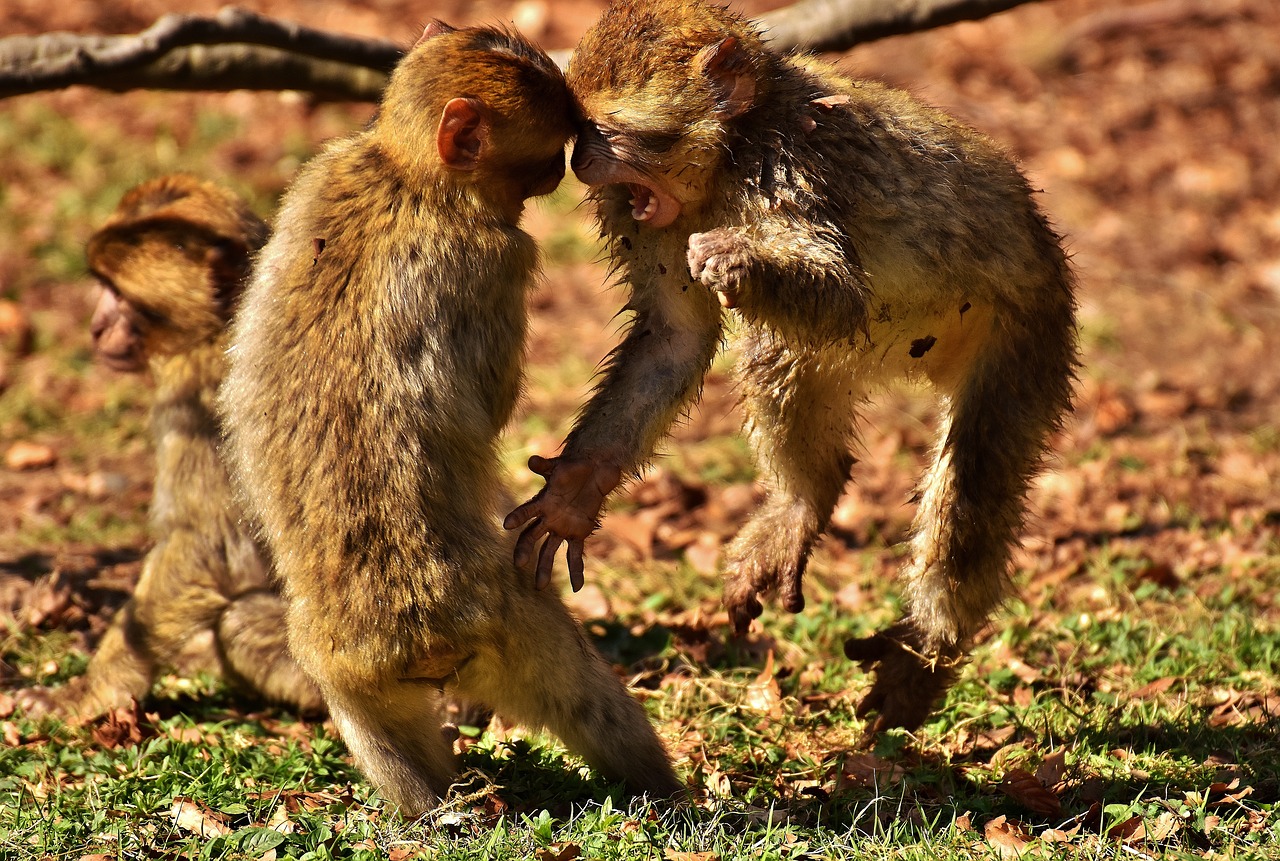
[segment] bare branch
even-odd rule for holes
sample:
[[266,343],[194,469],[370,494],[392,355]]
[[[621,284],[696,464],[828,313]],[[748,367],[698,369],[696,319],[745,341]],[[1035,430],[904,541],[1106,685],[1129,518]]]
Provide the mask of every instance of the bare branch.
[[890,36],[925,30],[964,20],[980,19],[1034,0],[801,0],[761,16],[760,23],[767,28],[770,47],[778,51],[798,49],[816,51],[843,51],[859,44]]
[[141,88],[225,90],[241,88],[277,90],[302,89],[326,98],[375,100],[403,50],[389,41],[338,35],[229,6],[213,17],[169,14],[139,34],[111,36],[58,33],[0,38],[0,97],[82,84],[115,90]]
[[[403,50],[392,42],[335,34],[228,6],[212,17],[174,14],[164,16],[146,30],[134,35],[88,35],[57,33],[0,38],[0,98],[79,84],[117,91],[142,88],[222,91],[231,89],[302,90],[324,99],[375,101]],[[1033,0],[804,0],[762,16],[772,48],[838,51],[881,37],[926,29],[961,20],[983,17]],[[569,52],[557,51],[554,58],[563,64]]]

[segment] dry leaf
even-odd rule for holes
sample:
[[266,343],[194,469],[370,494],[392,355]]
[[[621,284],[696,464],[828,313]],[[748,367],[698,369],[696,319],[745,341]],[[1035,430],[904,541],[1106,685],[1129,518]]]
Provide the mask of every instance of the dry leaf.
[[971,812],[966,811],[957,818],[954,823],[954,828],[958,831],[964,833],[973,832]]
[[17,747],[22,743],[22,739],[17,727],[17,724],[11,721],[4,721],[0,726],[0,735],[2,735],[4,744],[9,747]]
[[564,843],[554,843],[549,846],[537,850],[536,857],[537,861],[573,861],[581,856],[581,846],[570,841]]
[[12,696],[4,692],[0,692],[0,718],[6,718],[11,716],[16,709],[16,702]]
[[1148,835],[1151,840],[1159,842],[1165,841],[1177,834],[1184,827],[1181,818],[1173,813],[1167,811],[1159,815],[1148,831]]
[[198,727],[187,727],[181,728],[173,727],[168,730],[167,735],[175,741],[196,745],[204,743],[206,739],[205,735]]
[[143,720],[136,700],[131,700],[130,705],[114,709],[96,721],[91,733],[95,742],[102,748],[116,748],[136,745],[144,739]]
[[1167,691],[1174,683],[1179,680],[1175,677],[1165,677],[1149,683],[1133,691],[1129,696],[1134,699],[1146,699],[1154,697]]
[[766,656],[765,666],[753,682],[748,685],[743,701],[745,707],[756,712],[766,714],[775,719],[782,718],[782,701],[780,688],[774,675],[774,654],[771,649]]
[[1061,815],[1061,803],[1057,796],[1045,787],[1035,776],[1022,769],[1013,769],[1007,773],[999,786],[1000,790],[1027,809],[1045,816],[1054,817]]
[[388,861],[408,861],[424,852],[425,847],[419,844],[409,846],[400,846],[390,849],[388,853]]
[[732,785],[728,775],[722,772],[717,769],[713,769],[707,776],[706,781],[706,785],[708,793],[715,797],[724,799],[732,797]]
[[719,856],[713,852],[685,852],[667,848],[664,853],[664,857],[665,861],[719,861]]
[[695,572],[708,576],[712,576],[717,572],[721,549],[721,539],[712,532],[701,532],[695,541],[684,548],[684,558]]
[[613,615],[610,601],[602,588],[593,582],[588,582],[577,592],[566,591],[563,597],[566,604],[575,617],[584,621],[603,619],[610,619]]
[[185,798],[175,798],[171,810],[171,820],[181,830],[203,837],[218,837],[230,834],[232,829],[227,826],[224,816],[195,801]]
[[1065,771],[1065,748],[1060,749],[1045,756],[1034,774],[1041,784],[1050,789],[1056,789],[1062,781]]
[[635,513],[616,511],[610,513],[602,522],[601,531],[616,538],[636,551],[642,561],[652,559],[653,543],[654,537],[661,513],[658,509],[645,509]]
[[8,468],[15,471],[26,471],[51,467],[56,464],[58,458],[55,450],[48,445],[23,441],[17,441],[10,446],[5,455],[5,463]]
[[901,780],[905,773],[903,766],[890,760],[886,760],[869,753],[854,752],[846,755],[842,762],[840,779],[841,783],[867,787],[894,785]]
[[999,816],[987,823],[984,828],[984,836],[1002,858],[1007,859],[1015,859],[1021,857],[1033,839],[1023,824],[1015,820],[1011,821],[1004,816]]
[[1134,842],[1143,840],[1146,835],[1145,826],[1141,816],[1134,816],[1108,829],[1107,836],[1113,839],[1117,839],[1127,842]]

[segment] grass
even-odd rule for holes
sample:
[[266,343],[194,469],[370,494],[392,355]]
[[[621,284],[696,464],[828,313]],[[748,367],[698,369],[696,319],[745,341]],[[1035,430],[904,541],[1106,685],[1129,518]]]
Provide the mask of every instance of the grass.
[[[838,655],[840,642],[888,619],[890,600],[866,618],[851,616],[826,599],[797,617],[766,613],[767,638],[733,644],[716,625],[699,626],[690,611],[662,608],[699,605],[696,593],[665,597],[655,574],[676,581],[679,571],[599,571],[605,589],[626,578],[659,599],[588,627],[607,656],[629,668],[660,731],[677,754],[696,803],[683,806],[627,804],[546,736],[486,731],[465,751],[457,790],[443,809],[417,824],[390,814],[352,766],[333,730],[273,712],[251,712],[212,682],[167,681],[140,720],[140,740],[116,745],[100,729],[29,721],[16,712],[2,724],[7,744],[0,748],[0,858],[157,857],[222,858],[665,858],[983,858],[1015,850],[1081,857],[1267,857],[1280,824],[1280,722],[1274,714],[1280,631],[1258,613],[1271,608],[1269,593],[1248,597],[1227,589],[1207,599],[1146,585],[1133,592],[1124,560],[1101,562],[1069,585],[1089,605],[1060,607],[1055,596],[1010,608],[996,631],[977,649],[959,684],[916,739],[890,733],[870,752],[853,748],[861,724],[852,711],[868,678]],[[29,633],[6,640],[4,659],[34,678],[67,648],[66,635]],[[1016,782],[1056,759],[1057,770],[1030,794]],[[60,679],[82,669],[79,658],[57,670]],[[1055,798],[1053,813],[1037,805]]]

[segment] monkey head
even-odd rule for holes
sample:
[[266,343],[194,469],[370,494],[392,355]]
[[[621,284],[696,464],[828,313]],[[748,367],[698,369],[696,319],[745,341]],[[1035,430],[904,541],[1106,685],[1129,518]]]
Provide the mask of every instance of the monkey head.
[[221,334],[248,272],[251,255],[265,240],[266,227],[237,197],[219,187],[187,175],[170,175],[146,182],[128,192],[112,215],[89,240],[87,254],[89,268],[103,288],[90,326],[96,353],[107,365],[118,370],[141,370],[150,358],[176,355]]
[[[408,170],[430,175],[442,172],[448,181],[473,186],[481,196],[514,221],[518,219],[526,199],[550,193],[558,186],[565,172],[565,146],[575,131],[578,112],[562,73],[547,54],[517,33],[493,27],[455,28],[433,21],[410,53],[398,65],[388,85],[373,131],[385,153]],[[436,147],[421,147],[422,140],[435,140]]]
[[733,123],[763,98],[772,59],[753,24],[727,9],[693,0],[617,0],[582,38],[569,64],[568,81],[584,113],[571,162],[576,175],[590,186],[611,186],[600,196],[625,216],[624,204],[635,220],[661,229],[704,201],[731,140]]

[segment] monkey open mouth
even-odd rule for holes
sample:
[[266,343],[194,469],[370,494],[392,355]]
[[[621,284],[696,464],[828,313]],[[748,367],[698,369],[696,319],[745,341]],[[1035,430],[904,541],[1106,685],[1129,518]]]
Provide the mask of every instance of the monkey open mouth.
[[629,202],[632,208],[632,216],[636,221],[648,223],[655,228],[663,228],[673,222],[680,214],[681,206],[677,200],[659,190],[640,183],[629,182],[625,183],[630,195]]

